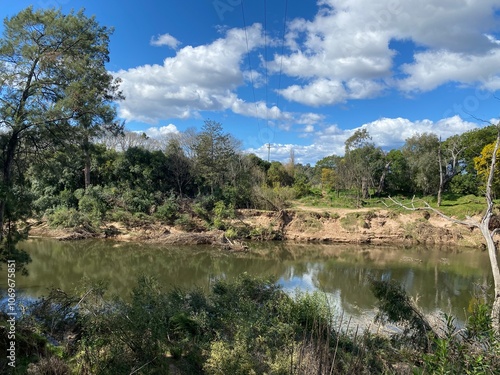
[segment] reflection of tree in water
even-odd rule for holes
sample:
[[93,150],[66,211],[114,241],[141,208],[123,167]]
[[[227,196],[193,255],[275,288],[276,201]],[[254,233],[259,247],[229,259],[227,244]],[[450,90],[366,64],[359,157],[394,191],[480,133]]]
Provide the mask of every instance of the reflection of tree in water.
[[206,290],[212,280],[222,277],[233,278],[245,272],[250,274],[287,282],[298,279],[311,278],[315,287],[323,291],[339,295],[343,307],[348,313],[355,314],[374,308],[375,300],[368,288],[368,278],[385,279],[389,278],[401,281],[412,296],[419,296],[419,304],[428,312],[438,307],[461,317],[469,302],[473,283],[484,283],[483,270],[488,269],[488,260],[484,253],[470,252],[449,252],[421,250],[403,250],[394,248],[329,245],[290,245],[283,243],[251,244],[251,251],[244,253],[229,253],[210,246],[178,247],[98,241],[64,242],[43,239],[29,241],[21,245],[32,255],[33,261],[28,267],[30,275],[19,279],[19,286],[35,296],[47,294],[47,288],[51,286],[70,291],[77,287],[83,278],[109,281],[109,293],[127,296],[140,275],[153,275],[166,289],[175,287],[188,288],[196,285]]
[[437,277],[426,268],[422,268],[412,264],[405,267],[395,265],[389,269],[374,266],[354,265],[326,261],[325,265],[317,275],[315,280],[319,289],[329,293],[339,293],[343,309],[350,314],[359,314],[360,311],[373,309],[376,301],[370,292],[368,282],[369,278],[380,280],[387,280],[391,279],[399,281],[417,302],[424,312],[432,312],[438,309],[458,317],[463,317],[472,296],[474,283],[483,283],[484,279],[481,270],[477,270],[477,274],[465,276],[447,271],[437,271]]

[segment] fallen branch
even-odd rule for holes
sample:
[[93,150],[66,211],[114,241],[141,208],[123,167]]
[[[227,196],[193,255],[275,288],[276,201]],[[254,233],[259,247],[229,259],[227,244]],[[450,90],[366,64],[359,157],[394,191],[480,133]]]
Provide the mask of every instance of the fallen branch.
[[[449,221],[457,224],[464,225],[470,227],[475,227],[479,229],[480,223],[472,218],[467,216],[467,221],[461,220],[456,219],[445,214],[439,210],[429,205],[429,203],[424,200],[420,199],[416,200],[415,195],[411,201],[411,206],[406,205],[390,196],[387,198],[396,205],[406,210],[415,211],[431,211]],[[423,204],[425,206],[415,206],[416,201]],[[391,207],[384,202],[383,202],[386,207]]]

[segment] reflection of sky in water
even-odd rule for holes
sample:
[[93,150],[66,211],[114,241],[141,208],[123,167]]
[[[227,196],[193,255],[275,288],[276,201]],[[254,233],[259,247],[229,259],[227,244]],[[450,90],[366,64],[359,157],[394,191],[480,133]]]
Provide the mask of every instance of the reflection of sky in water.
[[293,276],[289,278],[280,277],[277,283],[282,287],[284,291],[288,292],[292,292],[297,289],[304,291],[313,292],[319,289],[314,285],[312,278],[313,277],[312,272],[298,276]]
[[290,272],[291,277],[281,277],[277,282],[285,292],[292,296],[299,292],[300,293],[306,292],[307,293],[320,292],[327,298],[329,306],[334,314],[335,315],[342,313],[341,291],[337,289],[332,293],[321,292],[320,290],[315,284],[313,280],[317,275],[317,273],[321,267],[320,265],[316,264],[312,266],[308,266],[308,271],[298,276],[294,276],[294,267],[291,267]]
[[[207,292],[216,279],[231,280],[245,273],[274,280],[292,296],[296,291],[325,293],[332,305],[346,317],[373,317],[376,301],[369,289],[367,279],[395,280],[401,283],[413,298],[417,298],[419,304],[425,313],[434,314],[437,308],[462,318],[472,296],[474,284],[482,285],[492,278],[483,271],[489,268],[488,254],[468,251],[448,253],[436,251],[389,249],[377,247],[363,249],[333,245],[323,246],[307,245],[282,248],[282,244],[274,245],[243,254],[222,252],[212,247],[188,247],[176,248],[94,241],[71,243],[47,240],[32,240],[24,243],[34,260],[28,267],[31,276],[16,278],[17,295],[47,296],[50,288],[55,287],[71,293],[83,287],[82,280],[109,280],[109,294],[128,298],[140,275],[151,275],[167,290],[176,284],[185,290],[197,285]],[[6,280],[5,267],[0,272],[0,280]],[[5,295],[4,285],[0,284],[0,298]],[[446,264],[440,261],[443,257],[450,258]],[[420,262],[411,262],[407,259],[418,259]]]

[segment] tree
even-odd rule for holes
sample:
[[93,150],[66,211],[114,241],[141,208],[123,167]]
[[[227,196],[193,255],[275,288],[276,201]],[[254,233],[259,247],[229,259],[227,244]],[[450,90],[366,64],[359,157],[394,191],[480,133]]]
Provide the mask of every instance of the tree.
[[407,161],[410,172],[410,180],[414,183],[413,192],[421,192],[422,194],[437,193],[439,186],[439,166],[438,159],[439,139],[435,134],[427,133],[417,134],[407,139],[405,144],[402,149],[403,154]]
[[[95,101],[106,98],[109,93],[114,92],[115,81],[111,79],[104,66],[109,59],[108,43],[111,32],[108,28],[100,26],[95,19],[86,17],[82,11],[65,15],[56,9],[34,11],[30,6],[11,18],[4,20],[4,33],[0,43],[0,126],[4,129],[1,138],[1,159],[2,163],[0,205],[0,241],[9,231],[5,224],[6,219],[10,221],[16,220],[15,207],[9,202],[14,186],[14,165],[20,157],[19,151],[24,146],[36,150],[39,145],[60,142],[75,135],[73,126],[77,124],[77,119],[95,115],[96,108],[91,104],[91,96],[95,96]],[[90,82],[96,86],[91,88],[85,86]]]
[[335,190],[338,192],[341,189],[345,187],[345,180],[341,177],[345,175],[344,166],[345,165],[343,157],[335,155],[331,155],[321,159],[315,164],[314,171],[317,180],[319,180],[323,188]]
[[169,170],[175,183],[177,192],[181,197],[190,186],[193,180],[192,163],[190,159],[188,159],[180,145],[179,139],[171,138],[168,143],[165,153],[167,157],[168,161]]
[[216,191],[221,189],[228,180],[229,166],[233,158],[236,154],[236,150],[239,144],[231,135],[222,133],[222,125],[216,121],[207,120],[204,124],[202,131],[196,138],[196,142],[194,146],[195,154],[196,168],[200,177],[203,177],[210,187],[210,192],[213,196]]
[[386,179],[387,190],[391,193],[406,193],[411,191],[412,187],[410,177],[410,172],[407,160],[401,150],[393,149],[386,154],[386,159],[390,164]]
[[[492,160],[493,152],[495,148],[495,143],[490,143],[484,147],[480,155],[474,158],[474,166],[477,173],[477,176],[480,182],[480,185],[484,190],[487,186],[488,180],[490,172],[491,164]],[[500,192],[500,171],[498,168],[494,171],[494,175],[491,188],[492,193],[497,197]],[[496,157],[499,157],[498,152]]]
[[493,198],[493,189],[497,163],[497,156],[500,149],[500,123],[496,124],[497,134],[496,140],[491,153],[491,157],[490,166],[487,172],[487,178],[485,186],[485,191],[486,209],[480,221],[470,218],[466,220],[458,220],[444,214],[440,211],[430,206],[427,202],[423,201],[424,206],[416,207],[413,200],[411,206],[406,205],[390,197],[392,202],[406,209],[413,210],[430,210],[447,219],[453,222],[470,227],[474,227],[479,229],[486,243],[493,277],[494,287],[494,294],[491,314],[492,328],[497,335],[500,335],[500,268],[497,257],[497,250],[494,237],[500,228],[494,228],[490,225],[493,214],[494,205]]
[[291,186],[293,183],[293,176],[290,175],[287,169],[282,163],[276,161],[272,161],[270,166],[267,172],[267,182],[270,187],[280,187]]
[[345,172],[348,172],[345,176],[346,180],[359,190],[363,199],[369,198],[369,186],[375,186],[376,179],[383,183],[383,179],[381,179],[385,164],[383,151],[372,142],[369,134],[366,129],[358,129],[353,135],[346,140],[345,145],[345,149],[346,153],[344,158],[346,166]]

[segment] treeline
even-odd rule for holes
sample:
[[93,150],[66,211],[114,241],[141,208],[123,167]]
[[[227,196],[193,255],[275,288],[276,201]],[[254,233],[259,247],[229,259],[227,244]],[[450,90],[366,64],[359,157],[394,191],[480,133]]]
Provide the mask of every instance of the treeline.
[[[459,195],[480,194],[491,157],[492,143],[496,137],[496,128],[492,126],[471,131],[449,138],[442,143],[435,134],[418,134],[408,138],[402,147],[386,152],[374,143],[365,129],[356,131],[345,143],[345,156],[332,155],[319,160],[314,167],[295,163],[292,149],[288,163],[269,162],[240,150],[240,142],[224,131],[220,123],[206,120],[200,132],[191,130],[159,140],[131,132],[116,134],[106,133],[95,139],[84,149],[82,145],[73,143],[53,151],[49,150],[27,163],[28,167],[23,175],[24,203],[28,202],[35,215],[46,215],[54,225],[73,226],[87,220],[89,225],[98,226],[102,220],[122,220],[129,215],[150,215],[170,224],[189,221],[188,213],[201,217],[215,215],[214,208],[230,211],[239,208],[283,209],[290,200],[309,195],[317,196],[330,195],[333,199],[342,192],[360,200],[375,195],[435,195],[441,191]],[[85,167],[87,158],[91,165]]]
[[321,172],[321,183],[324,188],[337,190],[355,189],[364,199],[372,195],[391,194],[414,195],[438,195],[445,192],[461,195],[474,194],[482,194],[497,134],[497,127],[492,125],[453,136],[443,141],[436,135],[431,133],[417,134],[406,139],[403,147],[386,152],[374,143],[366,129],[357,130],[345,143],[345,156],[334,155],[323,158],[316,163],[315,170]]
[[63,15],[60,11],[27,9],[4,21],[5,29],[0,42],[0,239],[3,260],[13,256],[15,243],[27,233],[17,225],[27,218],[44,217],[54,226],[98,228],[103,220],[128,221],[149,217],[193,229],[192,217],[201,218],[211,227],[221,227],[220,219],[231,215],[235,208],[259,208],[281,210],[290,200],[304,196],[347,195],[355,197],[356,204],[373,195],[396,194],[441,194],[446,191],[457,194],[479,194],[487,172],[495,134],[494,125],[452,137],[442,142],[434,134],[419,134],[407,139],[401,148],[387,152],[373,142],[366,129],[357,130],[345,143],[345,156],[332,155],[319,160],[314,166],[297,164],[292,149],[288,163],[270,162],[241,151],[239,142],[223,130],[221,123],[207,120],[200,131],[190,130],[162,140],[124,131],[124,124],[117,120],[116,103],[123,99],[119,80],[107,71],[105,65],[109,60],[108,46],[111,30],[80,12]]

